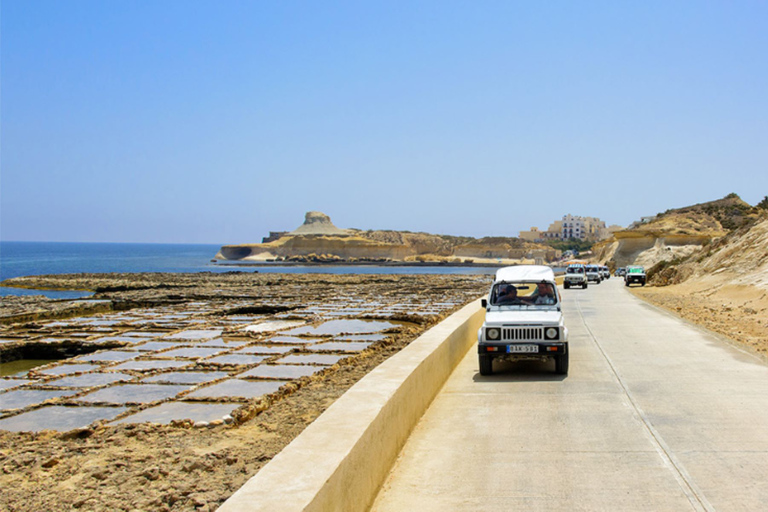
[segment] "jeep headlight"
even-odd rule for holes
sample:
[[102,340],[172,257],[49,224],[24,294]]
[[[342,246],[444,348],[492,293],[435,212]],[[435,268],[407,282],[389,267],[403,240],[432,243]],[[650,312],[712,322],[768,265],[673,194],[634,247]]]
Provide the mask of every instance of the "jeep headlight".
[[499,340],[500,338],[500,329],[498,328],[490,328],[486,329],[486,338],[489,340]]
[[559,330],[558,328],[550,327],[551,328],[546,328],[544,333],[545,335],[545,339],[552,340],[558,339],[559,337]]

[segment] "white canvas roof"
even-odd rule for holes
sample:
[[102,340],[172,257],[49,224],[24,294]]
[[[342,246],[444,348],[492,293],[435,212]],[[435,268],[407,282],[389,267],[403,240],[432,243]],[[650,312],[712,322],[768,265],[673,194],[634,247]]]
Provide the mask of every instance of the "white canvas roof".
[[495,281],[505,281],[509,282],[516,281],[555,281],[555,276],[553,271],[549,266],[535,265],[519,265],[502,268],[496,271]]

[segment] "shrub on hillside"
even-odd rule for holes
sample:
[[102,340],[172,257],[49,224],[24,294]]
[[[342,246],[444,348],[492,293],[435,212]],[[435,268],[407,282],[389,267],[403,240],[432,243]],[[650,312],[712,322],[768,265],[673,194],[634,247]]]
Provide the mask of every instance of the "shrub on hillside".
[[654,286],[666,286],[682,282],[684,279],[679,270],[678,266],[689,258],[676,258],[672,260],[664,260],[659,262],[646,271],[647,283]]

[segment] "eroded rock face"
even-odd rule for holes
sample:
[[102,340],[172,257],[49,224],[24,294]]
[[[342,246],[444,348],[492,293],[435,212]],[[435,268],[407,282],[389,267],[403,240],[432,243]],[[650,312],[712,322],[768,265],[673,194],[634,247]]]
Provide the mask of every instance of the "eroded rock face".
[[634,264],[648,268],[660,262],[671,261],[689,256],[705,245],[727,234],[729,228],[723,227],[743,225],[752,215],[751,207],[736,196],[729,196],[719,200],[668,211],[643,224],[621,231],[615,232],[612,238],[597,244],[593,248],[596,260],[600,263],[614,262],[619,267]]
[[602,263],[613,261],[616,266],[641,265],[648,268],[661,261],[668,261],[687,256],[699,249],[711,240],[710,236],[702,235],[678,235],[639,230],[634,230],[615,233],[613,238],[593,248],[598,262]]

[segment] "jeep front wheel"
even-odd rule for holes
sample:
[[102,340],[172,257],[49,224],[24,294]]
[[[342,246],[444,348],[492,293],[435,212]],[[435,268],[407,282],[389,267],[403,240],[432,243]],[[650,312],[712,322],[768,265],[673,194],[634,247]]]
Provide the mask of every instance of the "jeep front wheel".
[[492,363],[493,357],[486,355],[479,355],[479,370],[481,375],[486,376],[492,374]]
[[567,375],[569,366],[569,353],[564,354],[559,356],[555,356],[555,370],[557,374]]

